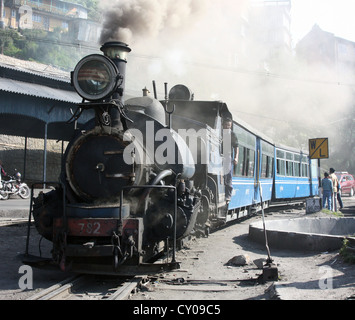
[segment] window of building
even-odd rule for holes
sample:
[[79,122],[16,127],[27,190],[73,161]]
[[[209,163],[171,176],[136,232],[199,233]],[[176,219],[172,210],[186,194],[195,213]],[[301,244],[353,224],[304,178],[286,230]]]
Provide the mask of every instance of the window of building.
[[36,14],[33,13],[32,16],[32,21],[40,23],[41,21],[42,20],[40,15]]

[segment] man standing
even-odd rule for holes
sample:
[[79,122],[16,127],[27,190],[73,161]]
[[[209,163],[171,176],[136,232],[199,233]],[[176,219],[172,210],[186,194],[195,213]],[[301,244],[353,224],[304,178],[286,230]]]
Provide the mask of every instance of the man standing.
[[328,209],[329,210],[333,209],[332,208],[333,192],[333,185],[332,181],[329,177],[329,175],[326,171],[324,174],[324,178],[322,179],[321,183],[323,190],[323,199],[322,206],[324,209],[327,201]]
[[334,172],[336,171],[332,168],[329,169],[330,173],[329,178],[331,178],[333,184],[333,188],[332,209],[335,212],[337,212],[337,199],[338,185],[339,183],[337,178]]
[[229,150],[224,150],[225,161],[227,165],[226,172],[224,176],[225,186],[225,194],[226,204],[228,205],[231,199],[233,189],[232,180],[232,175],[233,165],[238,165],[239,150],[238,141],[237,137],[235,133],[232,129],[233,124],[232,119],[228,118],[223,118],[223,129],[228,131],[228,134],[230,134],[231,142],[231,146]]

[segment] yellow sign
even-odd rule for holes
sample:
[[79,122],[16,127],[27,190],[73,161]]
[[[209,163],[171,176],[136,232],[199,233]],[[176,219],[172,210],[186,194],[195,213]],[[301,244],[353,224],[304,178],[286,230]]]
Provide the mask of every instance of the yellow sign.
[[309,142],[309,150],[310,158],[313,159],[324,159],[329,158],[328,138],[318,138],[316,139],[310,139]]

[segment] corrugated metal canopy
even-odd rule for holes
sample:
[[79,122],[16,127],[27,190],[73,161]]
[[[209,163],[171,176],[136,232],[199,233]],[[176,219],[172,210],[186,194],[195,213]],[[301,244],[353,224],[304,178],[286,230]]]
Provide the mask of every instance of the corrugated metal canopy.
[[[77,103],[83,102],[81,98],[70,85],[70,80],[68,76],[63,76],[63,72],[48,76],[47,67],[41,72],[37,70],[35,71],[20,67],[23,63],[32,64],[16,59],[14,62],[9,58],[14,65],[5,65],[0,62],[0,134],[38,138],[45,138],[59,140],[69,140],[75,132],[74,124],[66,124],[70,117],[70,108],[75,109]],[[94,114],[87,113],[78,120],[78,129],[84,123],[90,119]],[[3,60],[8,58],[2,56]]]
[[[19,136],[35,138],[43,139],[45,135],[45,122],[35,118],[29,117],[23,115],[7,114],[6,115],[0,114],[0,134]],[[49,123],[47,129],[47,137],[48,139],[69,141],[73,136],[75,132],[74,125],[73,123],[69,124],[64,122],[56,122],[52,123]],[[80,127],[80,124],[77,126]]]
[[76,92],[59,89],[45,86],[33,83],[19,81],[6,78],[0,78],[0,90],[8,92],[38,97],[48,99],[66,102],[73,103],[80,103],[82,100]]

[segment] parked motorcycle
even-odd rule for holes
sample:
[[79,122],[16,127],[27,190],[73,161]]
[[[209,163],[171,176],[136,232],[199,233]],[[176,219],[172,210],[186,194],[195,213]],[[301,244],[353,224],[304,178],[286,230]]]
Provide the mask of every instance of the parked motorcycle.
[[10,176],[10,180],[5,181],[1,179],[0,186],[0,200],[7,200],[10,196],[11,195],[19,195],[21,198],[26,199],[30,196],[30,189],[25,182],[21,182],[21,172],[17,172],[13,175],[15,176]]

